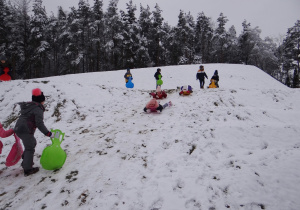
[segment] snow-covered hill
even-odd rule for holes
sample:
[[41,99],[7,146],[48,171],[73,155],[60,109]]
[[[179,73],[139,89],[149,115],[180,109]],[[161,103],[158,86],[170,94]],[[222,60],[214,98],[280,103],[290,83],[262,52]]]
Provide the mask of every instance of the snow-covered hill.
[[[167,90],[168,97],[160,102],[173,101],[173,106],[164,110],[161,114],[145,114],[142,110],[150,98],[148,93],[155,88],[154,74],[157,68],[132,69],[135,88],[125,89],[124,78],[125,70],[119,71],[79,74],[29,80],[18,80],[0,83],[0,121],[7,129],[13,127],[19,112],[16,102],[31,100],[31,89],[40,87],[46,96],[45,124],[48,128],[60,129],[66,133],[62,147],[67,151],[67,161],[61,170],[51,171],[41,169],[39,173],[25,178],[19,163],[9,168],[5,167],[5,159],[14,141],[13,137],[2,139],[4,146],[1,156],[0,175],[1,182],[0,193],[0,209],[89,209],[112,210],[219,210],[227,209],[242,210],[268,209],[273,210],[300,210],[300,108],[300,90],[290,89],[281,84],[259,69],[252,66],[216,64],[206,64],[205,69],[210,79],[215,69],[219,71],[221,88],[200,90],[196,75],[198,65],[161,67],[164,83],[162,88]],[[35,155],[35,166],[40,166],[39,160],[43,149],[52,142],[37,130],[36,135],[38,142]],[[191,85],[195,92],[190,96],[179,96],[176,87],[183,85]]]

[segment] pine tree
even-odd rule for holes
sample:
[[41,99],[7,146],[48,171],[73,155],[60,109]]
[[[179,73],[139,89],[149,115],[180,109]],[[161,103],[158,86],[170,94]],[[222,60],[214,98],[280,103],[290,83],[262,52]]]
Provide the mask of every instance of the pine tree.
[[215,59],[214,60],[215,62],[222,63],[227,62],[227,57],[226,53],[228,49],[227,50],[228,44],[228,34],[226,31],[225,26],[228,20],[226,16],[223,15],[223,13],[220,13],[220,15],[218,19],[217,18],[218,26],[215,31],[213,39],[214,55]]
[[90,28],[91,17],[92,17],[89,3],[85,2],[85,0],[79,0],[78,6],[77,15],[76,17],[79,31],[78,30],[79,52],[77,59],[76,60],[80,62],[81,73],[82,72],[89,72],[90,70],[90,62],[92,54],[92,47],[93,45],[91,41],[92,36],[92,32]]
[[150,8],[147,4],[147,6],[145,9],[141,4],[140,6],[140,14],[139,18],[138,23],[141,29],[140,30],[140,34],[148,39],[151,37],[150,31],[152,26],[151,19],[151,13]]
[[299,87],[299,69],[300,49],[300,20],[297,20],[297,21],[293,27],[289,28],[285,40],[284,38],[283,47],[283,69],[286,75],[292,74],[293,76],[293,81],[292,86],[295,87]]
[[126,4],[127,6],[127,13],[126,13],[122,11],[122,15],[123,27],[124,27],[122,31],[124,51],[123,52],[123,68],[134,68],[136,64],[137,60],[136,56],[137,52],[140,47],[140,43],[139,34],[140,34],[139,29],[135,15],[136,7],[137,6],[133,5],[132,0],[130,0],[128,4]]
[[238,46],[238,39],[236,35],[236,31],[234,26],[231,26],[228,31],[228,37],[227,46],[228,44],[227,51],[227,59],[228,63],[238,63],[240,62],[240,58]]
[[103,1],[101,0],[94,0],[94,5],[92,11],[93,11],[93,15],[91,23],[92,31],[93,31],[92,36],[92,41],[94,48],[94,52],[95,50],[93,57],[94,63],[92,64],[94,70],[97,71],[101,71],[101,70],[106,68],[105,61],[105,50],[103,46],[105,45],[104,28],[104,20],[103,5]]
[[140,15],[138,21],[139,29],[139,33],[140,47],[137,51],[136,56],[136,61],[135,65],[138,69],[138,67],[152,66],[151,57],[150,59],[149,50],[149,41],[151,37],[151,33],[150,32],[152,26],[151,17],[151,13],[150,8],[147,4],[147,8],[144,8],[141,4],[140,6]]
[[195,58],[195,47],[194,49],[195,41],[195,22],[193,17],[190,13],[190,12],[186,15],[186,19],[187,25],[186,24],[187,35],[187,39],[185,52],[184,52],[186,57],[188,58],[188,63],[191,64],[194,62]]
[[18,77],[27,79],[32,78],[31,66],[30,37],[31,32],[30,31],[30,18],[29,14],[30,2],[29,0],[21,0],[15,5],[10,7],[10,11],[13,12],[9,22],[11,23],[13,27],[12,26],[11,40],[14,40],[10,44],[11,52],[13,59],[13,65],[15,65],[16,75],[17,73]]
[[178,58],[175,60],[176,64],[190,64],[193,62],[194,58],[194,33],[195,23],[194,23],[192,15],[190,13],[186,14],[181,10],[180,9],[180,13],[178,17],[178,23],[176,28],[175,29],[175,35],[176,39],[174,40],[174,44],[176,45],[175,49],[177,49],[177,55],[173,55]]
[[9,40],[9,36],[11,32],[11,28],[7,25],[7,16],[9,16],[11,12],[10,11],[4,0],[0,0],[0,35],[1,33],[0,40],[0,50],[1,54],[5,54],[5,52],[7,48],[7,44]]
[[117,8],[118,0],[110,0],[107,11],[105,14],[105,37],[106,43],[105,48],[108,61],[108,69],[110,70],[117,69],[121,69],[123,65],[122,64],[122,54],[123,50],[122,41],[122,35],[121,31],[123,27],[120,18],[119,14],[117,12]]
[[80,50],[81,48],[80,44],[82,31],[79,28],[79,21],[77,17],[77,11],[74,6],[73,8],[72,6],[71,11],[68,15],[67,20],[67,27],[66,31],[67,35],[67,47],[65,51],[67,57],[67,61],[69,68],[69,72],[67,73],[80,73],[80,67],[79,65],[83,57]]
[[212,24],[210,20],[210,18],[206,17],[204,13],[202,12],[198,14],[198,15],[196,23],[195,36],[195,50],[196,54],[200,56],[201,60],[202,63],[206,63],[211,61],[212,51],[212,43],[213,31]]
[[155,5],[155,9],[152,13],[153,17],[152,28],[151,33],[152,35],[149,41],[150,43],[149,48],[149,52],[151,59],[154,63],[154,66],[158,66],[161,65],[161,55],[163,52],[162,46],[161,44],[161,40],[164,33],[162,29],[163,23],[162,11],[159,6],[158,4]]
[[160,59],[161,65],[172,65],[172,45],[174,40],[173,37],[175,36],[175,32],[171,26],[167,23],[163,23],[162,29],[161,44],[160,43],[161,50],[161,54]]
[[250,23],[249,22],[248,24],[246,20],[242,23],[243,29],[243,30],[239,38],[239,46],[241,54],[242,62],[248,65],[248,64],[257,65],[257,59],[256,59],[259,53],[259,45],[261,44],[261,40],[260,35],[261,31],[258,27],[252,28]]
[[33,15],[31,19],[30,25],[31,31],[30,41],[31,57],[31,62],[33,73],[32,77],[40,77],[40,75],[44,75],[44,63],[46,63],[47,59],[47,52],[50,48],[49,44],[46,40],[46,33],[45,29],[47,24],[48,24],[48,20],[45,9],[42,5],[42,0],[34,0],[33,5]]
[[13,34],[13,33],[15,26],[15,21],[14,17],[13,12],[10,6],[6,4],[5,0],[0,0],[0,55],[2,55],[6,56],[7,60],[6,62],[10,63],[12,66],[9,73],[11,74],[13,80],[15,78],[16,74],[16,64],[17,56],[16,58],[17,53],[14,53],[17,51],[17,47],[16,42],[18,39],[13,39],[15,38]]
[[272,38],[268,37],[267,37],[263,40],[262,40],[260,45],[259,52],[259,62],[258,67],[260,68],[270,75],[274,77],[275,77],[277,70],[278,72],[279,66],[279,60],[276,56],[277,46],[274,42]]
[[63,10],[61,6],[58,9],[58,14],[57,18],[53,16],[49,18],[49,23],[47,27],[48,37],[47,35],[48,42],[51,47],[50,48],[50,61],[48,67],[48,76],[53,75],[58,75],[65,74],[69,73],[70,66],[67,57],[65,53],[65,51],[68,45],[68,37],[67,28],[68,30],[67,21],[67,15]]

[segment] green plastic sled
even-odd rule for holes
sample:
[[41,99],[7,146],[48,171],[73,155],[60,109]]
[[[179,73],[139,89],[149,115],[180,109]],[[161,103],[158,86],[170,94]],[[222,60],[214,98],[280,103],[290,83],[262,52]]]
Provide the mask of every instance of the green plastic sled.
[[64,164],[67,156],[65,151],[61,148],[60,144],[62,143],[65,133],[61,133],[63,132],[58,129],[54,130],[51,129],[51,132],[54,133],[54,138],[51,138],[52,144],[53,145],[48,146],[44,149],[42,154],[41,156],[40,163],[43,168],[47,170],[55,170],[61,168]]
[[158,81],[157,79],[157,85],[161,86],[163,83],[163,81],[161,79],[161,75],[158,75],[159,79]]

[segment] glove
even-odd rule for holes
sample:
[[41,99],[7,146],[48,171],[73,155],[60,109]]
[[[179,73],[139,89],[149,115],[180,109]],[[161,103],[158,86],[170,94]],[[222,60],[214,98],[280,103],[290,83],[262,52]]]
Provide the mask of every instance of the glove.
[[54,134],[55,133],[49,132],[45,135],[51,138],[54,138]]

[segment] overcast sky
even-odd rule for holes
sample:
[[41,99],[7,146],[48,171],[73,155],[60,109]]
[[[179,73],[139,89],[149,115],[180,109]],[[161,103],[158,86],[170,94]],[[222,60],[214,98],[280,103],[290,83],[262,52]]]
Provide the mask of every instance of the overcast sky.
[[[234,25],[239,36],[242,30],[242,23],[245,19],[253,27],[258,26],[262,31],[261,38],[268,36],[275,37],[279,37],[279,35],[286,35],[287,29],[293,26],[297,20],[300,20],[300,0],[133,0],[133,4],[137,5],[137,10],[136,17],[139,18],[139,5],[142,4],[145,8],[148,4],[152,12],[156,3],[160,6],[165,23],[166,21],[172,26],[176,26],[178,21],[178,17],[180,9],[186,13],[191,12],[195,21],[199,12],[203,11],[206,16],[210,17],[215,23],[221,12],[226,16],[229,21],[226,23],[226,29],[233,25]],[[52,10],[56,16],[58,6],[62,6],[65,11],[70,11],[70,7],[75,6],[77,9],[79,0],[43,0],[43,4],[46,8],[48,16]],[[130,0],[119,0],[118,9],[126,11],[126,4]],[[106,12],[109,0],[104,0],[104,5],[103,10]],[[94,0],[87,0],[92,7]]]

